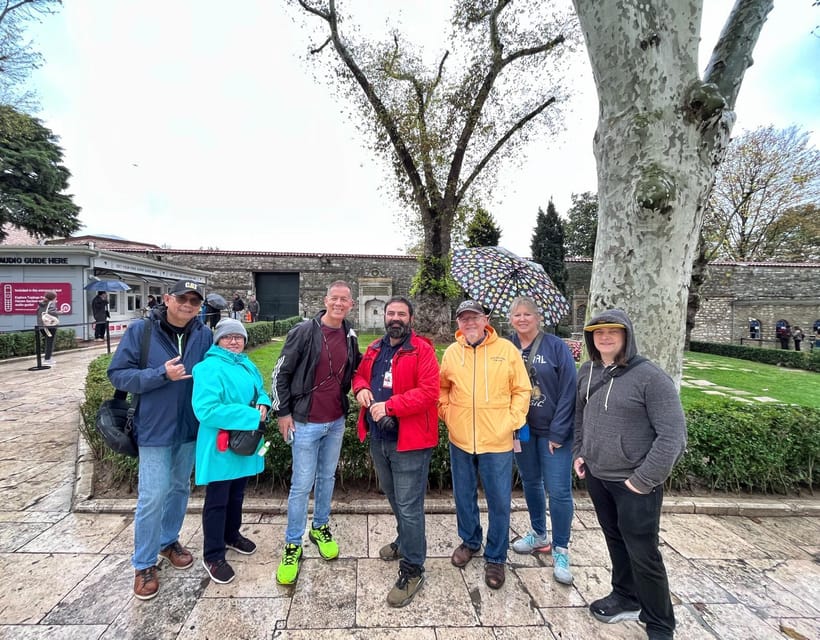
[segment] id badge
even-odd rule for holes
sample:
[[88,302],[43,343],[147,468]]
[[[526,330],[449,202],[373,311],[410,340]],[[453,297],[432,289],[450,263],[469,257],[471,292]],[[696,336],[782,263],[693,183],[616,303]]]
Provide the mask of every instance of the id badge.
[[522,449],[521,446],[521,442],[518,438],[514,438],[513,443],[513,451],[516,453],[521,453]]
[[390,370],[385,373],[383,380],[383,388],[388,389],[393,389],[392,376],[392,370]]

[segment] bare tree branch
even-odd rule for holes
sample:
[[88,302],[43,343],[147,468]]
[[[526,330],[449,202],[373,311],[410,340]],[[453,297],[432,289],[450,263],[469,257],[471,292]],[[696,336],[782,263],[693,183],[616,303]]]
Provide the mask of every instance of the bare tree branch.
[[491,159],[516,132],[520,130],[530,121],[542,112],[549,106],[555,102],[556,98],[553,96],[522,118],[509,129],[488,152],[476,166],[468,177],[464,182],[456,198],[457,203],[461,200],[471,184]]
[[763,25],[773,6],[773,0],[737,0],[735,5],[723,29],[704,73],[704,82],[717,85],[729,109],[733,110],[745,72],[753,63],[752,50],[757,41]]

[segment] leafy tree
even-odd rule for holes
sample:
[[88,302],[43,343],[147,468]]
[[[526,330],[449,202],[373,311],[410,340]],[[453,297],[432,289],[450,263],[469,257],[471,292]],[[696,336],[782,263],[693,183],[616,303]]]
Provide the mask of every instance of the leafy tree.
[[414,285],[418,303],[416,326],[423,332],[442,338],[450,338],[449,285],[447,275],[454,219],[468,194],[490,187],[500,161],[511,156],[531,136],[557,123],[562,98],[569,93],[560,75],[567,62],[557,63],[578,39],[577,22],[570,16],[557,16],[550,2],[527,0],[513,3],[509,0],[455,0],[448,50],[441,50],[434,65],[426,66],[420,53],[395,30],[386,42],[363,42],[351,20],[339,13],[336,0],[292,0],[309,16],[319,18],[324,43],[310,52],[319,55],[330,45],[336,54],[325,68],[357,110],[356,120],[375,151],[392,164],[398,198],[418,214],[423,232],[423,251]]
[[735,120],[734,107],[755,44],[774,0],[736,0],[702,78],[697,70],[703,0],[659,0],[625,3],[596,0],[573,0],[585,39],[599,98],[599,118],[593,145],[598,167],[599,215],[588,312],[594,313],[618,305],[632,316],[643,350],[676,380],[681,380],[687,295],[706,202],[718,166],[726,150]]
[[40,54],[33,49],[31,42],[27,40],[25,32],[30,22],[39,20],[41,16],[54,13],[61,0],[0,0],[0,104],[7,104],[22,110],[31,110],[37,105],[33,93],[25,89],[24,85],[33,70],[39,67],[42,60]]
[[531,255],[533,261],[543,266],[545,270],[559,290],[566,294],[567,272],[564,262],[565,255],[564,250],[565,239],[564,232],[564,226],[556,211],[553,201],[549,200],[546,215],[539,206],[535,228],[531,242]]
[[493,217],[488,211],[478,206],[467,228],[465,245],[469,247],[498,246],[502,231]]
[[785,211],[774,224],[767,229],[765,244],[773,247],[771,258],[776,261],[795,262],[820,262],[820,208],[817,204],[813,203],[796,207]]
[[70,172],[62,165],[63,155],[56,136],[38,120],[7,106],[0,106],[0,241],[7,235],[2,228],[5,223],[10,223],[36,236],[66,236],[78,230],[81,226],[78,217],[80,209],[72,200],[72,196],[63,193],[68,186]]
[[795,213],[810,205],[820,205],[820,151],[810,144],[808,133],[793,126],[782,130],[770,125],[747,132],[732,140],[718,169],[706,212],[702,232],[706,246],[706,257],[742,261],[762,261],[789,256],[800,256],[806,252],[805,241],[812,242],[803,230],[790,233],[790,224],[801,226],[800,216]]
[[568,211],[568,222],[564,225],[565,233],[565,243],[566,251],[570,256],[592,258],[594,253],[598,223],[598,195],[589,191],[584,193],[571,195],[572,204]]

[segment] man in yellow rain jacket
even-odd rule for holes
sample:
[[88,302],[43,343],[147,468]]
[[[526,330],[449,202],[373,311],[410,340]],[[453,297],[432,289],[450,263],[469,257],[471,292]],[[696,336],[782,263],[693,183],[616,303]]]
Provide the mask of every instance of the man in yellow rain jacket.
[[489,523],[485,548],[485,583],[496,590],[504,584],[509,534],[513,449],[513,433],[525,423],[530,403],[531,385],[520,352],[511,342],[500,338],[489,324],[483,307],[477,301],[467,300],[460,304],[456,313],[458,328],[455,335],[456,342],[448,347],[441,362],[439,403],[439,416],[446,424],[449,432],[453,493],[456,506],[458,533],[463,542],[452,552],[451,563],[462,568],[481,550],[483,534],[479,518],[477,486],[479,476],[487,499]]

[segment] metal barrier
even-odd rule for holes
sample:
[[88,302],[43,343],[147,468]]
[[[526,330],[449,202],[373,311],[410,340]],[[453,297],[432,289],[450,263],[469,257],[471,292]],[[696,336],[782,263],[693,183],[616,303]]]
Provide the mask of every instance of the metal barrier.
[[[85,323],[60,324],[53,327],[37,326],[33,328],[35,335],[34,341],[35,345],[36,365],[27,369],[30,371],[49,370],[51,366],[43,364],[42,358],[41,331],[46,330],[54,330],[56,339],[56,331],[61,328],[76,327],[84,327],[89,324]],[[110,320],[106,320],[105,340],[106,344],[106,353],[111,354],[111,344],[109,326]],[[98,324],[96,321],[91,324]]]

